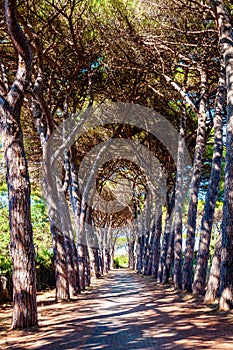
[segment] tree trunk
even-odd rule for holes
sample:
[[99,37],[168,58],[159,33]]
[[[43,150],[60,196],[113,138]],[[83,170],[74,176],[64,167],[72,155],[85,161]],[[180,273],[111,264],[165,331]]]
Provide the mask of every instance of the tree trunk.
[[214,147],[211,170],[210,178],[208,186],[208,190],[206,195],[205,202],[204,211],[201,223],[200,237],[198,253],[193,285],[193,293],[196,294],[204,295],[207,270],[208,266],[209,248],[215,208],[221,174],[222,155],[223,145],[223,139],[222,120],[224,113],[225,91],[225,68],[222,63],[222,68],[220,75],[218,89],[215,106],[214,131]]
[[174,230],[172,230],[170,237],[169,245],[166,258],[166,261],[163,272],[162,281],[163,284],[167,284],[169,281],[169,279],[171,272],[172,265],[174,261]]
[[182,289],[182,220],[183,198],[183,179],[184,157],[185,142],[186,124],[186,107],[183,103],[182,109],[182,113],[180,123],[180,127],[178,147],[177,158],[177,168],[176,179],[175,196],[174,233],[174,277],[173,275],[174,281],[174,289],[178,290]]
[[[18,126],[11,124],[11,126],[5,134],[5,158],[7,166],[7,180],[9,204],[10,226],[10,236],[11,238],[10,249],[13,265],[13,308],[12,329],[31,327],[37,325],[36,287],[35,264],[35,254],[33,242],[33,237],[30,214],[30,185],[26,159],[24,152],[21,129],[18,123]],[[17,120],[17,116],[7,112],[7,117],[8,121]],[[12,131],[13,135],[10,135]]]
[[163,272],[166,261],[168,247],[171,233],[172,225],[172,213],[174,205],[174,200],[172,197],[171,202],[170,204],[169,202],[169,198],[167,198],[167,211],[166,215],[165,228],[163,237],[162,244],[161,252],[159,260],[158,277],[159,282],[161,283],[162,281],[163,276]]
[[85,248],[84,253],[85,251],[85,261],[84,259],[85,265],[85,287],[89,287],[91,282],[90,271],[90,263],[89,250],[87,245],[85,245],[84,248]]
[[42,147],[42,152],[44,164],[44,179],[43,188],[47,202],[49,219],[50,221],[50,227],[52,238],[54,257],[55,276],[56,284],[56,301],[65,300],[69,300],[70,296],[69,294],[68,281],[66,258],[66,253],[64,237],[62,230],[61,216],[59,212],[59,206],[56,204],[60,203],[57,188],[56,180],[54,176],[53,171],[51,168],[51,159],[54,152],[53,145],[46,140],[48,140],[48,136],[46,132],[47,128],[44,123],[44,117],[38,104],[33,99],[32,104],[33,114],[38,134],[39,135]]
[[[59,203],[56,189],[54,187],[54,182],[55,180],[52,175],[50,160],[54,150],[50,150],[50,147],[47,148],[50,135],[51,135],[53,127],[50,113],[48,107],[43,99],[42,93],[43,79],[43,64],[39,60],[38,65],[38,75],[33,88],[33,93],[35,97],[32,97],[31,102],[31,107],[34,121],[40,141],[42,149],[42,155],[44,163],[44,178],[46,183],[44,183],[44,191],[47,203],[50,222],[50,229],[52,237],[54,258],[54,264],[56,288],[56,301],[64,300],[68,300],[70,297],[68,286],[68,279],[66,259],[64,235],[61,229],[61,224],[57,225],[56,218],[60,217],[58,212],[58,208],[54,206],[54,203]],[[40,51],[39,46],[36,51]],[[47,179],[50,178],[50,183]]]
[[214,302],[216,298],[220,297],[219,296],[220,276],[221,255],[222,246],[221,238],[221,236],[219,240],[217,243],[211,267],[209,279],[207,285],[207,290],[205,296],[205,302]]
[[206,131],[206,102],[205,98],[206,94],[206,85],[207,81],[206,74],[202,69],[201,73],[201,99],[199,109],[197,134],[194,158],[192,178],[190,192],[190,197],[188,209],[188,229],[186,241],[186,245],[183,268],[183,289],[190,292],[192,291],[193,269],[194,246],[195,242],[196,221],[198,200],[198,194],[200,185],[201,177],[202,155],[205,147]]
[[220,282],[220,309],[225,310],[230,310],[233,306],[233,32],[230,18],[229,18],[222,1],[211,1],[211,4],[216,16],[216,20],[219,28],[220,44],[221,49],[224,60],[226,72],[227,105],[227,119],[226,142],[226,162],[225,171],[223,217],[222,228],[222,250],[221,259]]
[[[56,301],[68,300],[70,299],[68,281],[65,250],[64,239],[64,238],[63,234],[57,226],[53,221],[54,220],[50,220],[50,228],[52,235],[53,246],[54,258],[55,273],[56,291]],[[49,208],[49,213],[51,209],[52,208]]]
[[95,247],[90,247],[90,273],[91,277],[96,278],[100,277],[101,273],[100,275],[99,257],[99,253],[97,248]]
[[15,79],[6,97],[0,95],[0,108],[1,124],[4,142],[3,146],[5,159],[7,168],[7,180],[9,204],[10,232],[10,248],[13,265],[13,305],[12,328],[15,329],[36,326],[38,322],[37,315],[36,295],[35,254],[33,242],[33,235],[30,214],[30,184],[27,163],[24,150],[23,139],[20,120],[21,109],[25,93],[29,83],[31,72],[33,54],[31,48],[18,23],[16,15],[16,1],[5,0],[5,14],[9,32],[18,57],[18,67]]
[[[60,186],[60,195],[61,199],[59,200],[62,225],[62,231],[64,236],[64,240],[66,252],[66,260],[68,275],[68,280],[70,296],[75,295],[80,292],[79,279],[78,258],[77,254],[77,250],[74,239],[74,235],[73,233],[69,210],[65,196],[67,189],[72,186],[71,165],[71,158],[68,151],[66,149],[64,152],[64,164],[66,173],[62,189]],[[71,190],[68,192],[71,193]]]
[[150,253],[150,243],[149,245],[150,239],[150,231],[147,231],[145,237],[145,242],[143,252],[143,274],[146,275],[147,275],[149,269]]
[[[59,211],[61,215],[62,235],[64,236],[65,254],[66,258],[67,280],[69,287],[69,293],[70,297],[71,297],[77,294],[77,283],[76,278],[78,277],[75,272],[74,260],[75,256],[74,255],[75,253],[73,249],[74,244],[73,241],[74,241],[72,229],[72,225],[70,221],[70,216],[66,201],[66,199],[60,197],[59,200]],[[62,188],[61,191],[63,191]]]
[[106,247],[104,250],[104,272],[107,274],[109,272],[110,266],[110,256],[109,251]]
[[137,246],[137,269],[138,273],[142,273],[143,269],[143,253],[145,237],[144,235],[138,237]]
[[[82,201],[78,183],[78,175],[77,166],[75,162],[76,154],[76,150],[74,145],[72,145],[70,149],[70,157],[69,161],[70,169],[70,175],[69,196],[74,216],[74,218],[76,229],[76,242],[78,242],[80,233],[80,223],[81,205],[81,201]],[[79,264],[78,249],[73,239],[73,251],[74,257],[73,255],[75,269],[76,273],[76,284],[77,282],[76,288],[79,293],[81,289],[80,284],[79,268]]]
[[89,256],[88,250],[86,246],[85,227],[86,206],[83,203],[83,208],[81,211],[82,204],[82,200],[81,195],[79,191],[78,181],[77,166],[75,161],[76,153],[75,146],[72,145],[70,149],[69,164],[69,196],[73,212],[76,229],[76,236],[77,248],[74,241],[73,232],[70,238],[70,242],[72,250],[72,254],[71,259],[74,269],[73,269],[76,286],[76,292],[80,293],[81,290],[85,290],[86,286],[89,285],[90,275],[91,271],[88,266],[88,272],[87,267]]
[[162,208],[161,203],[157,203],[156,205],[155,222],[155,229],[154,238],[152,244],[152,264],[151,273],[152,277],[156,279],[157,281],[159,264],[160,252],[161,248],[160,245],[160,241],[162,230]]
[[152,248],[153,250],[153,243],[155,239],[155,229],[153,224],[153,227],[151,229],[151,233],[149,239],[147,253],[147,259],[145,273],[143,273],[147,276],[150,276],[152,273],[152,267],[153,253]]
[[135,268],[135,240],[133,240],[130,236],[128,244],[129,260],[129,268],[134,270]]
[[85,264],[86,255],[85,248],[86,246],[82,244],[78,244],[78,253],[79,271],[79,282],[81,291],[86,289],[86,283],[85,272],[86,262]]
[[158,278],[159,282],[162,282],[163,272],[166,261],[166,259],[168,248],[171,232],[172,220],[172,216],[168,214],[167,215],[166,220],[164,233],[162,243],[162,247],[159,262],[158,274]]
[[115,250],[113,246],[110,251],[110,270],[113,270],[114,268],[114,254]]

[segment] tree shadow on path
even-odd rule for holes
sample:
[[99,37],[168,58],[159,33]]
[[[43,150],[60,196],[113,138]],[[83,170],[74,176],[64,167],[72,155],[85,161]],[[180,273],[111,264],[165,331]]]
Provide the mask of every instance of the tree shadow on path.
[[233,349],[233,326],[231,317],[213,312],[210,308],[192,301],[185,301],[171,290],[166,290],[131,271],[123,270],[115,270],[100,283],[99,287],[95,288],[81,296],[78,301],[51,305],[50,302],[45,300],[44,305],[40,307],[40,328],[32,332],[26,331],[10,332],[0,345],[0,349],[22,349],[59,350],[71,349],[84,350],[105,349],[118,350],[140,349],[144,350],[155,349],[196,349]]

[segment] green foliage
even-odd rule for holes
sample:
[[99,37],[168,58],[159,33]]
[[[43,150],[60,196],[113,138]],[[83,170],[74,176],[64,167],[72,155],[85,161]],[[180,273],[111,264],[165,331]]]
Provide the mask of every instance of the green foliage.
[[[45,202],[40,196],[36,195],[32,195],[31,204],[31,213],[33,229],[34,239],[34,243],[36,254],[36,264],[37,268],[43,267],[48,268],[52,267],[53,261],[52,244],[50,232],[49,221],[46,207]],[[0,190],[0,196],[1,200],[0,207],[0,271],[4,274],[11,272],[12,268],[12,264],[9,252],[10,239],[9,220],[8,208],[7,199],[7,191],[3,185]]]
[[120,255],[115,258],[114,259],[114,267],[117,268],[124,268],[128,267],[128,264],[129,260],[128,255]]
[[49,219],[48,217],[46,205],[44,199],[37,195],[33,195],[32,197],[31,204],[31,215],[33,228],[34,242],[36,253],[37,255],[44,256],[44,252],[48,251],[52,248],[52,244],[50,232],[50,228]]
[[5,274],[7,271],[11,271],[11,260],[9,254],[9,244],[10,240],[9,225],[9,220],[8,209],[6,205],[7,201],[6,193],[3,189],[0,192],[1,201],[0,206],[0,272]]
[[36,268],[39,269],[42,267],[48,269],[52,268],[53,266],[53,252],[50,250],[40,250],[40,251],[36,253]]
[[11,259],[9,255],[10,254],[4,254],[4,253],[2,254],[0,249],[0,273],[2,274],[6,274],[7,272],[11,272],[12,270],[12,264]]

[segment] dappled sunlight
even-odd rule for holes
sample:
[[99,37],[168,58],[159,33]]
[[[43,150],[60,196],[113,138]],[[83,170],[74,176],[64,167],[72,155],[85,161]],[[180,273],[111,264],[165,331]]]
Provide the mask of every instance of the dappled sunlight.
[[70,302],[56,303],[49,294],[43,299],[39,301],[39,318],[40,326],[38,330],[30,331],[15,331],[4,335],[4,339],[0,341],[0,349],[38,349],[42,350],[73,349],[81,350],[108,349],[116,350],[141,349],[194,349],[233,349],[232,323],[226,316],[215,313],[210,313],[210,309],[194,300],[188,304],[181,295],[176,295],[172,289],[168,290],[130,271],[113,271],[110,276],[82,295]]

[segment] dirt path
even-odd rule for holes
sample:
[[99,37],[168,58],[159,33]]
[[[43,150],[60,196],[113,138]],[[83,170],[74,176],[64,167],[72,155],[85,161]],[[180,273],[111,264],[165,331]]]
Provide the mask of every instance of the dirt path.
[[[122,350],[137,349],[146,350],[167,349],[171,350],[176,349],[233,349],[233,324],[232,315],[217,314],[215,311],[192,300],[184,300],[185,298],[177,295],[170,290],[166,290],[145,278],[129,271],[112,271],[109,276],[97,282],[96,286],[73,302],[63,303],[56,303],[52,300],[53,296],[49,292],[39,296],[39,312],[40,326],[38,330],[30,331],[20,331],[0,332],[0,349],[34,349],[47,350],[84,349],[88,350],[101,349]],[[7,317],[4,322],[8,322],[9,310],[2,311],[1,318]]]

